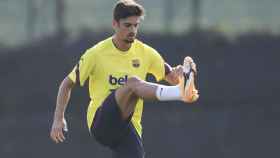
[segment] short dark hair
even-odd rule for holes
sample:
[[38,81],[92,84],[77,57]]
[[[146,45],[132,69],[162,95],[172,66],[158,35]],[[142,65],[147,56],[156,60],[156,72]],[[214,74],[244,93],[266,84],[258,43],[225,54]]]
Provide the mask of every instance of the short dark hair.
[[121,19],[123,19],[132,16],[139,16],[143,18],[145,10],[144,10],[143,6],[142,6],[133,0],[119,0],[116,4],[114,8],[113,15],[114,20],[119,21]]

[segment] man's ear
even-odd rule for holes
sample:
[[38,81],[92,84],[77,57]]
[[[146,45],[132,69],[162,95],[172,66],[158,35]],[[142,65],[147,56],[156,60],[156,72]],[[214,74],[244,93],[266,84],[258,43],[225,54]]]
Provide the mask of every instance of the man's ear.
[[116,29],[119,25],[119,22],[114,19],[112,21],[112,26],[114,29],[115,31]]

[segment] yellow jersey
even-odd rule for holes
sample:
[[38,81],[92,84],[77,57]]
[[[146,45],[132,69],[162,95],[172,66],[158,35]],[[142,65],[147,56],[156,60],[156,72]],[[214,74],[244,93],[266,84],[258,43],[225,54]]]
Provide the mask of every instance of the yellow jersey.
[[[128,51],[121,51],[115,47],[112,40],[112,36],[100,42],[91,48],[86,51],[81,57],[78,63],[71,72],[68,76],[74,83],[79,83],[82,87],[87,79],[89,79],[89,92],[91,100],[88,107],[87,114],[87,123],[89,130],[93,123],[94,116],[97,109],[102,103],[106,97],[110,94],[112,90],[116,89],[121,86],[124,85],[128,78],[132,76],[136,76],[144,80],[146,79],[146,75],[150,73],[154,75],[157,81],[163,79],[165,75],[164,61],[160,54],[154,49],[138,40],[135,40]],[[134,113],[132,117],[132,122],[137,132],[140,137],[142,134],[142,127],[141,122],[143,107],[143,100],[139,99],[136,105]]]

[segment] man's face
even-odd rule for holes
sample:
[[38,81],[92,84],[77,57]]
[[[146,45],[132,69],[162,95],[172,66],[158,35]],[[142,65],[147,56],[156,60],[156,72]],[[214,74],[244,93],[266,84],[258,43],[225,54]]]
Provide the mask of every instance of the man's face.
[[141,17],[137,16],[131,16],[124,19],[120,19],[118,22],[114,20],[113,22],[113,26],[115,30],[115,33],[118,38],[126,43],[133,43],[136,37],[138,29],[140,23]]

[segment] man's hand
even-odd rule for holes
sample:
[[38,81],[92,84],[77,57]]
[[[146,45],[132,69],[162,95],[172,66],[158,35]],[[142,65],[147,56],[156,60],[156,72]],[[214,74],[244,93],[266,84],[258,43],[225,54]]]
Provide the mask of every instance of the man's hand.
[[64,141],[65,139],[65,137],[63,133],[63,129],[66,133],[68,131],[67,126],[66,120],[64,118],[62,119],[54,119],[54,121],[52,125],[52,128],[50,134],[51,139],[56,143],[59,143]]
[[[178,66],[172,68],[171,72],[167,75],[165,76],[165,80],[172,85],[176,85],[179,84],[179,79],[182,75],[183,77],[184,69],[182,65],[178,65]],[[196,65],[191,57],[186,57],[187,60],[190,64],[190,68],[196,75],[197,71]]]
[[179,76],[182,76],[183,74],[183,67],[182,65],[178,65],[178,66],[172,68],[171,72],[167,75],[166,75],[165,79],[169,84],[173,85],[177,85],[179,82]]

